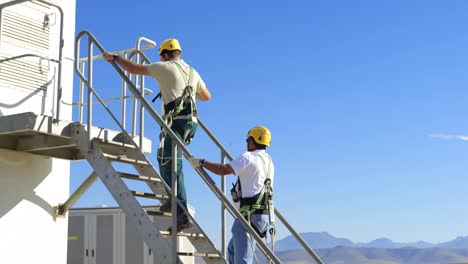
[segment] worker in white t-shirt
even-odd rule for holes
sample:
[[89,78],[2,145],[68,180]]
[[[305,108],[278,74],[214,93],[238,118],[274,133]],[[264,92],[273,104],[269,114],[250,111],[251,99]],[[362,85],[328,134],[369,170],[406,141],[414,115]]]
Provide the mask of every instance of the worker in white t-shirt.
[[[266,152],[266,148],[270,146],[271,140],[271,133],[266,127],[260,126],[256,126],[249,131],[247,135],[247,151],[243,153],[228,164],[224,164],[211,162],[199,157],[193,157],[188,160],[194,168],[203,167],[212,172],[222,176],[230,174],[238,175],[240,186],[235,187],[236,191],[233,198],[235,202],[239,197],[240,205],[240,213],[248,220],[255,231],[262,237],[264,237],[269,227],[268,203],[265,195],[266,187],[272,191],[274,175],[274,167],[271,158]],[[255,240],[251,239],[242,225],[239,220],[235,220],[232,229],[232,238],[228,246],[228,259],[230,264],[252,263],[255,245]]]
[[[106,60],[110,62],[116,62],[129,73],[134,74],[150,76],[158,81],[164,109],[163,114],[163,118],[166,123],[184,144],[189,144],[195,133],[198,126],[197,121],[197,112],[195,98],[204,101],[211,99],[211,95],[199,73],[180,58],[182,51],[179,40],[172,38],[163,41],[159,49],[160,62],[149,64],[139,64],[119,56],[117,54],[106,52],[103,55]],[[158,160],[161,176],[170,187],[172,180],[172,139],[166,135],[166,131],[161,131],[160,138],[161,142],[158,149]],[[187,200],[182,167],[182,153],[181,148],[177,148],[177,197],[183,206],[187,209]],[[193,225],[192,221],[180,206],[177,206],[177,232],[178,232]],[[171,201],[170,199],[160,206],[160,210],[164,212],[171,212]]]

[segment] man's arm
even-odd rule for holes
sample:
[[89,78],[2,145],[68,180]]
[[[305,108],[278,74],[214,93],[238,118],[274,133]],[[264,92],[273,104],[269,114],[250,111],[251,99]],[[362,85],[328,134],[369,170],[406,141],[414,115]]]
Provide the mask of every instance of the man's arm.
[[102,56],[107,60],[105,61],[111,62],[113,61],[120,65],[122,68],[132,74],[145,75],[149,77],[150,73],[148,69],[145,65],[136,63],[132,61],[119,56],[118,55],[113,53],[105,52]]
[[193,157],[189,159],[189,161],[193,168],[203,167],[210,171],[214,173],[222,176],[235,173],[233,169],[229,164],[225,164],[210,162],[204,159],[197,157]]
[[234,170],[233,169],[229,164],[213,163],[205,160],[203,167],[204,167],[208,170],[214,173],[222,176],[230,174],[234,174]]
[[196,98],[202,101],[206,101],[211,99],[211,94],[209,90],[207,89],[209,88],[205,88],[203,89],[198,89],[196,93]]

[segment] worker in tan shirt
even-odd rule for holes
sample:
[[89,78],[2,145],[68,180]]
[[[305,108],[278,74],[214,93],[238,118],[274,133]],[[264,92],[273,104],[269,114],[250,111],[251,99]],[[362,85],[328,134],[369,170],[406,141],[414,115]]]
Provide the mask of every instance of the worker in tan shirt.
[[[144,75],[154,77],[158,82],[164,107],[163,112],[163,118],[167,124],[184,144],[189,144],[195,133],[198,126],[197,121],[197,116],[196,99],[204,101],[211,99],[211,94],[198,72],[180,58],[182,49],[177,39],[172,38],[164,41],[159,48],[159,54],[161,61],[146,65],[137,63],[119,56],[116,54],[107,52],[103,54],[104,58],[110,62],[114,61],[127,71],[132,74]],[[160,139],[161,141],[158,151],[158,161],[161,175],[168,185],[171,186],[172,172],[172,141],[165,131],[161,131]],[[177,197],[187,210],[187,200],[182,167],[182,151],[178,147],[177,152]],[[177,232],[192,226],[192,222],[181,207],[177,205]],[[171,212],[171,202],[169,198],[160,208],[161,211],[167,212]]]

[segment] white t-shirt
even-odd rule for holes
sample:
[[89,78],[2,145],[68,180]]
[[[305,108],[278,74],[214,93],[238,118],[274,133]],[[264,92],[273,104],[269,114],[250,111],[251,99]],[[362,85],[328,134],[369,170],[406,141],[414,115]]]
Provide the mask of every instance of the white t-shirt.
[[[162,97],[163,104],[167,104],[180,97],[182,94],[186,86],[186,81],[188,82],[190,70],[190,66],[182,60],[173,61],[159,62],[150,64],[146,66],[152,77],[156,79],[158,82]],[[190,83],[194,89],[194,93],[201,89],[207,89],[204,82],[196,70],[192,68],[193,70],[193,74],[192,79]],[[181,66],[183,74],[181,74],[179,69],[175,63],[177,63]]]
[[[241,184],[242,192],[242,197],[245,198],[253,197],[261,191],[264,185],[264,182],[267,176],[268,170],[270,171],[271,184],[273,188],[274,172],[274,168],[273,163],[270,156],[263,150],[250,151],[245,152],[235,159],[228,164],[233,168],[235,175],[239,176]],[[259,154],[263,157],[258,157]]]

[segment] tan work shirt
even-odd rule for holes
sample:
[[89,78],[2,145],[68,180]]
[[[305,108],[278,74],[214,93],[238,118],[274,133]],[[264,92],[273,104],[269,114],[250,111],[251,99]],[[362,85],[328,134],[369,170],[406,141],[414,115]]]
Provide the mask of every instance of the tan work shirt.
[[[163,104],[166,104],[176,99],[181,96],[186,86],[186,82],[188,82],[190,70],[189,65],[182,60],[175,61],[157,62],[146,66],[152,77],[158,81],[162,97]],[[206,85],[198,73],[194,68],[193,73],[192,79],[190,84],[194,89],[195,94],[201,89],[207,89]],[[182,69],[183,77],[179,69],[175,63],[179,63]]]

